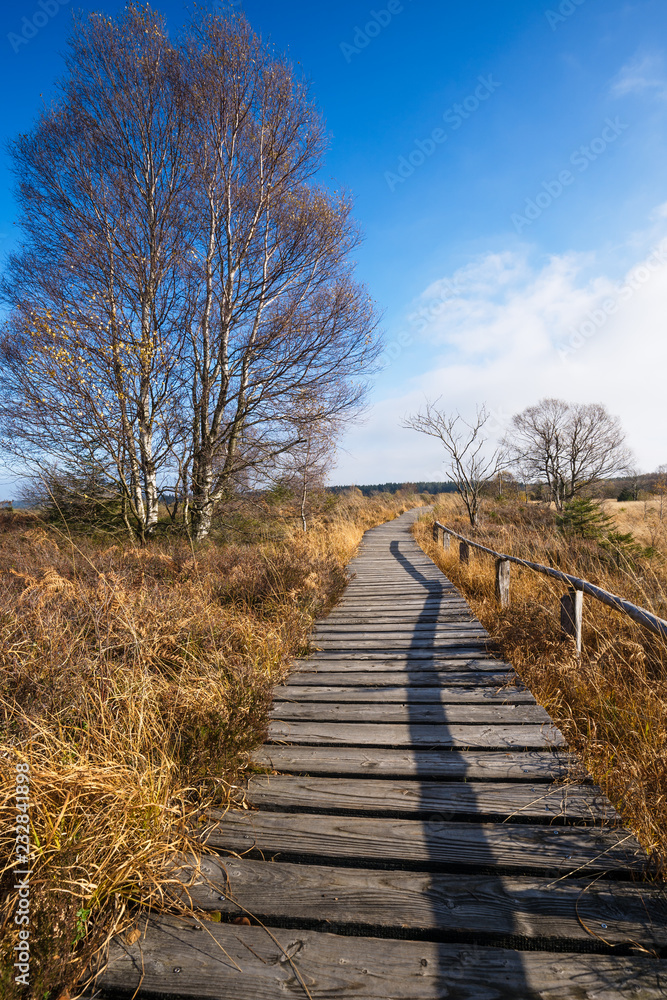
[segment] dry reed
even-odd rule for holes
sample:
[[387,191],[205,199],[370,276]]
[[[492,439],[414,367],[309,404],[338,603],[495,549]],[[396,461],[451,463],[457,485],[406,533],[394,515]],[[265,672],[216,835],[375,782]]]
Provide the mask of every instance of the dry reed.
[[[667,865],[667,647],[664,642],[625,617],[593,600],[585,599],[582,658],[577,658],[572,642],[561,638],[559,600],[566,587],[536,573],[512,564],[511,605],[501,610],[495,599],[494,559],[473,549],[469,565],[460,562],[456,539],[448,552],[432,541],[431,526],[435,517],[454,530],[497,551],[523,557],[583,577],[664,617],[667,606],[667,547],[661,524],[648,521],[642,540],[653,544],[653,552],[627,558],[602,547],[596,540],[569,537],[557,529],[554,512],[541,505],[506,501],[488,503],[482,523],[473,533],[452,496],[436,508],[434,515],[421,518],[415,528],[418,542],[462,592],[499,647],[502,657],[513,663],[519,675],[556,722],[569,743],[648,851],[653,869],[664,877]],[[627,532],[627,524],[621,520],[618,527]],[[610,503],[606,510],[617,513]]]

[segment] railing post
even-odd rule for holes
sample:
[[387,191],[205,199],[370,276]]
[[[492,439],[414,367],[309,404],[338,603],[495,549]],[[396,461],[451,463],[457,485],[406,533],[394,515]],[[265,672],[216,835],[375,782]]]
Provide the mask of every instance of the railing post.
[[459,545],[459,558],[461,563],[469,564],[470,549],[468,543],[462,540]]
[[564,637],[574,638],[577,655],[581,655],[582,647],[583,596],[582,591],[572,588],[561,599],[561,632]]
[[496,597],[502,609],[510,605],[510,561],[502,559],[496,559],[496,570],[495,587]]
[[434,522],[432,529],[432,537],[433,541],[437,544],[439,540],[439,536],[440,530],[438,524]]
[[441,528],[442,532],[442,546],[444,550],[449,550],[450,546],[451,536]]

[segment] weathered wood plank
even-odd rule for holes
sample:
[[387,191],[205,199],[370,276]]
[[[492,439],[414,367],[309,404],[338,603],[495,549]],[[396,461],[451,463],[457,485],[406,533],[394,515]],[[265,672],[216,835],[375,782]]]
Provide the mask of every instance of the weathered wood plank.
[[359,637],[376,635],[381,637],[410,635],[419,636],[427,635],[474,634],[489,634],[481,626],[473,622],[467,623],[454,620],[450,622],[424,622],[419,619],[408,622],[400,623],[375,624],[372,620],[369,624],[347,623],[335,623],[316,626],[312,634],[316,636],[350,636]]
[[562,735],[554,725],[535,726],[445,725],[432,725],[368,724],[360,723],[354,724],[315,722],[285,722],[276,720],[271,722],[269,728],[269,741],[319,745],[373,746],[384,747],[452,747],[526,749],[565,745]]
[[468,622],[452,617],[451,621],[424,621],[420,618],[414,618],[409,621],[378,625],[371,619],[368,625],[356,622],[327,622],[316,625],[313,631],[313,635],[366,635],[370,633],[374,635],[403,635],[407,632],[412,632],[416,635],[425,632],[430,634],[456,632],[487,632],[478,622]]
[[300,921],[371,933],[377,930],[405,937],[429,930],[443,939],[448,935],[467,936],[477,941],[488,937],[544,941],[553,944],[574,941],[593,946],[603,941],[613,945],[635,943],[648,950],[667,946],[667,900],[665,892],[655,891],[653,887],[598,880],[569,879],[560,880],[481,875],[447,875],[269,862],[205,857],[196,870],[185,866],[180,877],[189,885],[181,896],[203,910],[219,910],[234,917],[247,911],[274,925],[282,920]]
[[[361,647],[357,645],[317,651],[308,658],[319,663],[341,662],[353,660],[358,662],[410,664],[423,666],[431,661],[439,667],[443,662],[446,669],[447,661],[479,659],[481,662],[477,669],[485,669],[485,654],[489,652],[490,644],[480,643],[468,643],[457,645],[440,643],[436,646],[411,647],[407,645],[401,649],[390,647]],[[502,662],[487,656],[488,669],[499,669]]]
[[221,815],[212,809],[209,814],[213,826],[201,828],[208,845],[222,852],[259,852],[264,860],[280,856],[285,861],[305,858],[339,860],[345,863],[373,863],[404,868],[412,866],[433,870],[449,867],[487,871],[499,867],[505,871],[552,873],[558,877],[592,875],[602,872],[640,872],[646,868],[647,858],[641,846],[627,830],[615,828],[561,827],[528,824],[448,822],[439,817],[431,822],[408,819],[334,816],[317,814],[265,812],[251,813],[231,810]]
[[531,692],[519,687],[467,686],[431,687],[379,686],[370,681],[365,685],[338,686],[312,685],[290,683],[276,687],[273,692],[274,703],[289,702],[377,703],[382,704],[390,703],[469,704],[491,703],[502,704],[536,704]]
[[294,670],[286,682],[287,691],[293,686],[344,686],[348,688],[357,687],[372,689],[385,686],[392,687],[409,685],[408,690],[415,693],[421,688],[450,687],[459,686],[471,691],[480,688],[503,689],[506,684],[516,683],[517,679],[513,673],[486,672],[470,670],[463,672],[438,672],[423,668],[416,671],[402,669],[392,670],[377,669],[369,671],[365,664],[363,669],[356,670],[348,669],[316,669],[312,667],[306,670]]
[[504,781],[549,782],[575,776],[582,777],[576,758],[571,755],[550,751],[515,751],[507,752],[442,750],[438,751],[328,747],[271,746],[266,745],[253,755],[259,765],[281,771],[301,774],[358,777],[421,779]]
[[295,673],[305,673],[313,671],[362,672],[386,672],[393,671],[406,673],[415,678],[429,674],[436,673],[443,675],[447,673],[461,674],[465,671],[469,671],[471,675],[486,672],[495,675],[505,671],[504,676],[513,675],[514,671],[509,663],[486,656],[429,658],[413,657],[375,658],[362,654],[348,657],[314,654],[307,658],[293,661],[292,668]]
[[98,982],[104,995],[133,995],[140,986],[140,996],[176,996],[189,1000],[283,1000],[287,996],[306,996],[294,968],[317,1000],[470,1000],[619,1000],[664,1000],[662,965],[651,958],[526,952],[495,948],[472,948],[455,944],[350,937],[313,931],[273,929],[270,936],[263,928],[210,923],[167,916],[140,922],[141,937],[131,946],[116,938],[111,947],[108,963]]
[[256,807],[288,812],[294,810],[320,812],[389,814],[398,817],[422,816],[433,819],[434,814],[441,813],[450,818],[457,816],[499,816],[522,820],[551,822],[557,818],[575,822],[595,822],[620,823],[620,817],[604,794],[596,786],[579,784],[555,785],[535,785],[527,783],[441,782],[309,777],[265,776],[253,776],[248,783],[248,800]]
[[470,606],[459,594],[455,596],[446,594],[427,595],[419,594],[410,596],[405,594],[398,597],[391,595],[363,596],[361,593],[353,597],[348,595],[333,608],[331,613],[355,613],[368,610],[373,611],[384,609],[391,613],[399,612],[412,613],[438,612],[453,613],[460,613],[466,620],[473,616]]
[[330,724],[339,723],[394,723],[408,726],[425,724],[444,725],[454,724],[516,726],[550,724],[550,717],[544,709],[536,704],[510,704],[504,705],[482,704],[437,704],[417,703],[395,704],[388,703],[372,704],[313,702],[300,702],[289,701],[276,704],[271,711],[271,718],[282,721],[324,722]]
[[487,645],[486,637],[482,635],[455,633],[450,636],[416,637],[394,635],[387,637],[381,636],[365,638],[341,635],[330,638],[322,636],[312,636],[311,643],[314,648],[324,650],[343,650],[356,652],[362,650],[382,650],[390,646],[392,652],[409,649],[429,651],[434,649],[447,650],[451,647],[465,650],[468,655],[472,649],[485,649]]
[[435,625],[467,624],[467,620],[459,614],[448,614],[437,612],[432,612],[416,614],[409,614],[402,612],[390,614],[386,611],[375,613],[364,611],[357,614],[348,613],[340,616],[332,616],[331,621],[327,620],[327,629],[329,625],[338,627],[348,625],[355,626],[395,626],[399,629],[411,627],[426,628]]

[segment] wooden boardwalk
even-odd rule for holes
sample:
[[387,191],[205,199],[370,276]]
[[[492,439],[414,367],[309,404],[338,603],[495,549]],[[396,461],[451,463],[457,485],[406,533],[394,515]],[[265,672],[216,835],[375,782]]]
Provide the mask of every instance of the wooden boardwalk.
[[[214,816],[207,834],[220,859],[205,858],[198,884],[188,890],[198,909],[220,912],[222,923],[173,918],[149,919],[138,943],[115,942],[101,985],[104,996],[140,996],[258,1000],[311,996],[315,1000],[507,1000],[542,997],[551,1000],[652,1000],[667,997],[667,912],[663,891],[641,881],[646,856],[602,793],[589,782],[566,751],[561,734],[510,669],[489,650],[488,636],[459,593],[415,544],[409,530],[416,511],[366,533],[344,599],[313,633],[317,653],[298,663],[286,686],[276,690],[269,740],[258,759],[273,772],[250,780],[249,800],[258,810]],[[251,913],[253,927],[233,923]]]

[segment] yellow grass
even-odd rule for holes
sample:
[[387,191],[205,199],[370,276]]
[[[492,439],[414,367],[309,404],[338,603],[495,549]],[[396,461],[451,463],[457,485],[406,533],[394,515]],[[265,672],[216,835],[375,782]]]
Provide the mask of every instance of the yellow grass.
[[201,849],[195,833],[198,814],[209,806],[242,802],[244,777],[252,767],[252,752],[265,738],[272,686],[285,676],[291,658],[306,650],[312,620],[334,601],[345,585],[345,566],[366,529],[421,501],[403,496],[364,500],[359,495],[345,497],[307,533],[280,528],[284,540],[254,544],[208,544],[195,553],[183,538],[153,543],[144,548],[68,536],[24,514],[5,514],[0,529],[0,798],[3,895],[0,991],[4,999],[26,995],[13,983],[16,895],[12,873],[17,763],[29,765],[31,791],[31,995],[42,1000],[67,996],[108,934],[126,926],[138,907],[179,908],[170,891],[173,854]]
[[[455,539],[448,553],[433,543],[431,535],[432,515],[421,519],[415,528],[417,540],[467,598],[474,612],[500,647],[501,656],[514,664],[518,673],[550,715],[648,851],[655,869],[664,876],[667,866],[667,649],[664,642],[623,616],[590,599],[585,599],[583,656],[578,660],[571,642],[561,640],[558,602],[566,587],[545,577],[513,565],[511,569],[511,606],[503,611],[497,605],[494,589],[494,559],[481,553],[473,554],[469,566],[460,563]],[[607,504],[622,531],[633,528],[637,537],[658,548],[654,555],[620,567],[594,542],[563,537],[555,528],[553,513],[538,505],[513,502],[488,503],[481,525],[473,534],[452,497],[437,507],[435,516],[449,527],[495,550],[523,557],[585,578],[665,617],[667,586],[667,547],[659,525],[643,520],[643,504]]]

